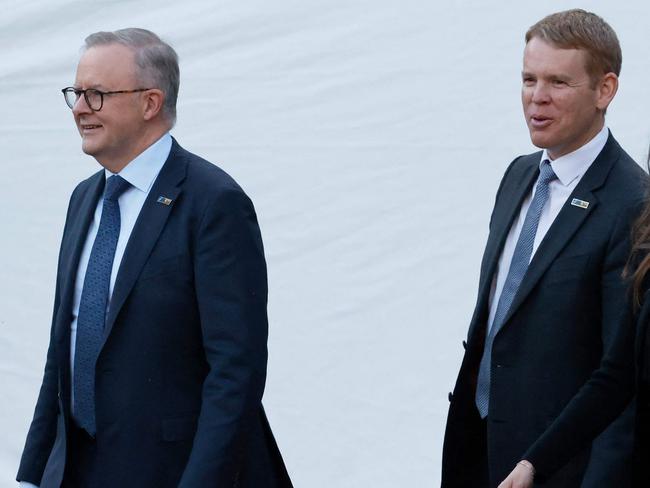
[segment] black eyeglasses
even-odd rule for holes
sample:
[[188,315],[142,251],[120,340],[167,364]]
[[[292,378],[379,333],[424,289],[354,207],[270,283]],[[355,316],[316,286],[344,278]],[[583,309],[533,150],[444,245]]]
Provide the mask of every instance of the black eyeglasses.
[[88,107],[94,111],[100,111],[103,106],[104,96],[108,95],[140,92],[149,90],[152,88],[145,88],[130,90],[126,90],[110,91],[106,92],[95,89],[89,89],[83,90],[72,87],[67,87],[62,90],[66,104],[72,109],[82,94]]

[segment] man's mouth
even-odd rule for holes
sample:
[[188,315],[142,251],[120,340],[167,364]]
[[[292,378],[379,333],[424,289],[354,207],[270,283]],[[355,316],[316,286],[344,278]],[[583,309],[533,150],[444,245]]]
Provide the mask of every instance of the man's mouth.
[[82,131],[83,132],[91,131],[102,127],[101,125],[97,124],[80,124]]
[[550,118],[540,115],[534,115],[530,117],[530,122],[532,127],[537,128],[539,129],[544,128],[551,124],[553,120]]

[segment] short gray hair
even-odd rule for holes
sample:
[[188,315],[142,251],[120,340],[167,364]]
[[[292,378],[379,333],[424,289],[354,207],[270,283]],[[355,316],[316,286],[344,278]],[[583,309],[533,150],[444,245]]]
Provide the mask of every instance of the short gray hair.
[[178,55],[170,45],[163,41],[154,33],[148,30],[140,28],[126,28],[110,32],[102,31],[91,34],[85,39],[84,50],[97,46],[113,44],[121,44],[133,50],[135,55],[135,62],[138,69],[138,76],[141,82],[147,84],[146,88],[157,88],[163,91],[164,97],[163,113],[173,126],[176,119],[176,104],[179,90],[180,78],[178,59]]

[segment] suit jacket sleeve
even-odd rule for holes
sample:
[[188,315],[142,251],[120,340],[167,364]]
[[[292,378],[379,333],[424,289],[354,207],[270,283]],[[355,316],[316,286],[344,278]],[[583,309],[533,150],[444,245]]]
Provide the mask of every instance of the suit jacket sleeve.
[[251,426],[259,413],[265,380],[267,355],[267,317],[266,313],[267,291],[266,267],[260,233],[253,205],[246,195],[237,187],[221,191],[209,201],[201,219],[195,245],[194,266],[195,285],[203,339],[203,346],[209,369],[203,385],[201,410],[191,453],[179,487],[216,486],[230,486],[237,477],[247,426]]
[[[56,437],[57,423],[57,418],[59,411],[59,369],[56,357],[55,331],[54,326],[60,304],[61,266],[61,251],[60,249],[56,284],[55,289],[55,295],[49,344],[42,382],[32,421],[23,451],[17,476],[17,481],[27,481],[39,485]],[[77,188],[70,198],[64,229],[64,239],[68,225],[73,201],[79,187]]]
[[54,342],[51,334],[43,378],[32,422],[27,437],[16,479],[20,481],[25,481],[39,485],[56,436],[56,425],[58,409],[58,369],[56,363]]
[[599,368],[594,371],[588,380],[549,427],[521,458],[529,460],[536,468],[538,478],[542,480],[560,468],[581,450],[587,447],[591,441],[620,414],[630,400],[634,389],[634,360],[633,356],[634,320],[627,281],[622,278],[623,272],[630,250],[631,225],[638,213],[638,206],[633,206],[620,213],[613,230],[603,264],[601,276],[601,310],[602,324],[594,324],[594,329],[602,328],[603,354]]
[[517,157],[509,164],[501,180],[495,196],[495,204],[493,205],[492,212],[490,216],[489,225],[488,229],[492,229],[492,224],[497,204],[501,195],[504,184],[507,180],[513,168],[516,164],[522,157]]

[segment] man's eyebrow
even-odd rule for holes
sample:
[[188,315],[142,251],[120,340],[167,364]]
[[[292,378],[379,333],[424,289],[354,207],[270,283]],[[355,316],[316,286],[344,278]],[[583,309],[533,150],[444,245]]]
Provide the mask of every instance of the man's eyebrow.
[[[85,89],[93,89],[103,91],[107,91],[105,87],[101,84],[91,84],[93,85],[86,86]],[[75,83],[72,86],[76,89],[81,89],[79,84]]]
[[522,78],[528,77],[535,78],[540,78],[543,80],[556,80],[568,82],[574,79],[571,75],[563,73],[551,73],[539,75],[534,74],[531,72],[523,70],[521,73]]

